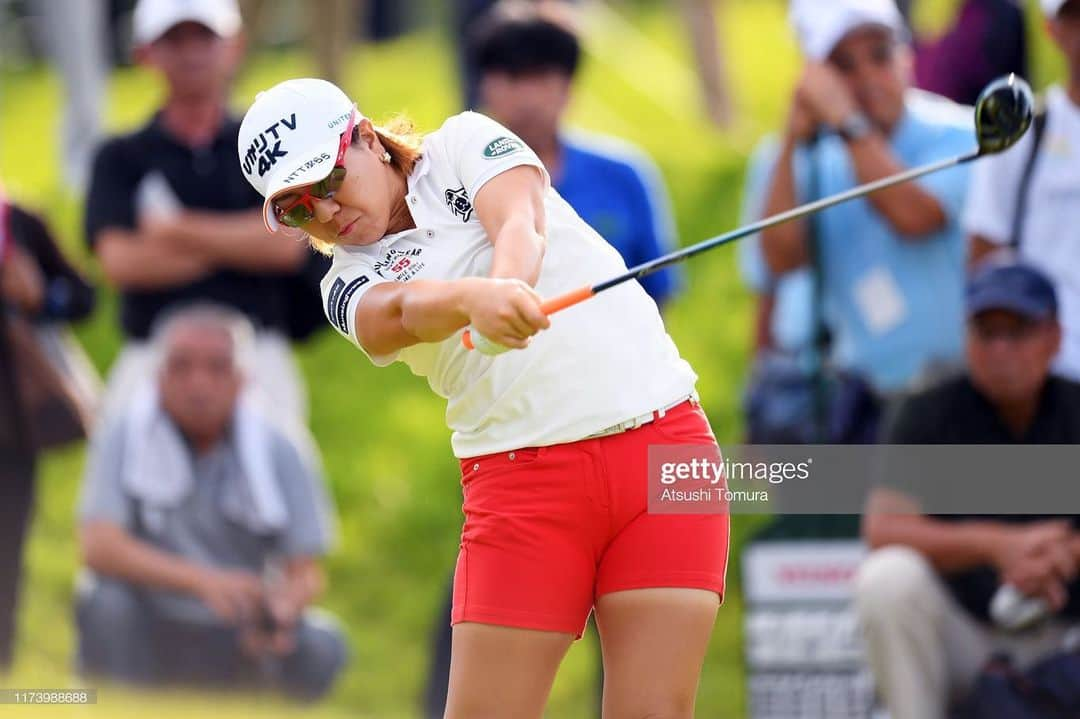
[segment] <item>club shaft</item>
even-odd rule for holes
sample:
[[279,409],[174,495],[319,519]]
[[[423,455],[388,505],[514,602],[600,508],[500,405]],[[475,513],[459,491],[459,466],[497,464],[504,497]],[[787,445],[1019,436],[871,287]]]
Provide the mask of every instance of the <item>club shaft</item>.
[[977,159],[980,155],[979,150],[966,154],[932,163],[855,187],[849,190],[814,201],[771,216],[724,234],[703,241],[691,246],[635,266],[623,274],[593,286],[591,295],[633,279],[638,279],[660,269],[706,251],[789,221],[798,219],[853,199]]
[[[771,216],[724,234],[703,241],[691,246],[630,268],[627,272],[591,287],[586,286],[545,301],[542,306],[544,313],[550,315],[579,303],[598,293],[632,279],[639,279],[660,269],[706,251],[780,224],[803,217],[862,196],[977,159],[983,154],[979,150],[925,165],[855,187],[849,190],[814,201]],[[470,331],[466,330],[462,337],[463,344],[469,349],[473,348]]]

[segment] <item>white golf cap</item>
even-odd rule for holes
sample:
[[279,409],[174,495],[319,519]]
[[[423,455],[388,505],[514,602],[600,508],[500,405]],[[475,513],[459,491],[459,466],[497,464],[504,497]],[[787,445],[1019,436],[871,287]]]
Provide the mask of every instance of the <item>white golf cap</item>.
[[1054,18],[1067,3],[1070,0],[1041,0],[1041,5],[1045,15],[1049,18]]
[[194,22],[204,25],[220,37],[226,38],[234,36],[240,29],[242,24],[241,15],[235,0],[139,0],[133,16],[132,39],[137,46],[153,43],[173,27],[183,22]]
[[790,10],[790,21],[796,32],[800,46],[807,58],[816,61],[824,61],[840,41],[853,30],[866,25],[883,27],[893,32],[898,39],[906,39],[907,31],[904,19],[893,0],[792,0]]
[[326,178],[334,167],[343,133],[352,114],[356,112],[355,122],[359,123],[363,116],[356,110],[355,105],[336,85],[321,79],[296,79],[283,82],[259,94],[243,119],[238,136],[238,153],[243,173],[252,186],[265,198],[263,211],[266,228],[272,232],[280,227],[270,204],[275,196],[292,187],[310,184]]

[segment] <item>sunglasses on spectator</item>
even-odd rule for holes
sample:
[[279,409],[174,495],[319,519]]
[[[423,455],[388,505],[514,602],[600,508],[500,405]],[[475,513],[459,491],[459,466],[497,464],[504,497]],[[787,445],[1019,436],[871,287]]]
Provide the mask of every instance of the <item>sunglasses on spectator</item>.
[[341,139],[335,165],[327,177],[313,184],[301,194],[292,193],[276,198],[272,204],[276,218],[281,224],[295,228],[301,227],[313,220],[315,215],[314,206],[315,199],[330,199],[342,186],[347,174],[344,164],[345,155],[352,138],[356,115],[355,106]]

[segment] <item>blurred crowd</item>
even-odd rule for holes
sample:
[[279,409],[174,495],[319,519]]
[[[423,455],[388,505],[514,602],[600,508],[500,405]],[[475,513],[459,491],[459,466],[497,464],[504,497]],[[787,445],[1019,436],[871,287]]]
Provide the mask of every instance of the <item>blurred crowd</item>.
[[[292,349],[325,326],[318,288],[326,260],[290,238],[267,235],[259,213],[263,201],[244,180],[236,156],[238,122],[226,104],[230,84],[244,60],[244,28],[255,35],[280,4],[226,0],[103,2],[40,0],[37,19],[68,92],[63,156],[67,183],[84,198],[84,238],[118,302],[123,346],[103,385],[62,326],[93,311],[95,290],[61,252],[41,218],[0,194],[0,534],[0,669],[10,668],[23,545],[32,511],[36,460],[47,449],[89,436],[89,451],[78,512],[82,564],[74,606],[78,672],[143,685],[187,684],[270,688],[308,702],[327,694],[350,660],[345,631],[315,603],[327,587],[319,561],[333,548],[335,511],[308,427],[306,391]],[[1066,62],[1067,76],[1041,94],[1032,130],[1010,151],[883,191],[741,241],[739,269],[756,300],[752,360],[745,396],[746,440],[752,443],[1073,444],[1080,442],[1080,23],[1080,0],[1041,0],[1045,31]],[[945,717],[952,707],[977,716],[986,662],[1007,650],[1020,670],[1055,653],[1080,618],[1080,523],[1072,516],[934,517],[894,486],[871,489],[866,517],[806,518],[786,530],[805,537],[860,535],[871,550],[855,583],[855,602],[879,693],[894,719]],[[1013,0],[963,0],[951,28],[933,40],[912,36],[908,4],[885,0],[791,0],[790,19],[805,61],[780,131],[764,139],[750,160],[743,194],[746,223],[976,147],[970,104],[989,81],[1007,72],[1027,75],[1025,13]],[[454,4],[464,107],[477,107],[508,127],[538,153],[561,196],[633,266],[679,246],[663,178],[646,154],[621,139],[579,132],[564,123],[582,54],[581,3],[462,0]],[[131,45],[131,59],[152,69],[163,88],[161,107],[134,132],[103,138],[100,123],[113,34]],[[703,113],[723,128],[736,116],[717,30],[718,2],[683,0],[681,9],[701,79]],[[335,81],[345,72],[344,53],[359,37],[388,32],[391,3],[321,0],[314,17],[333,18],[331,35],[310,43],[320,75]],[[449,599],[433,625],[432,668],[423,700],[425,716],[442,716],[449,665]],[[673,266],[641,281],[662,310],[684,289],[682,271]],[[1004,591],[1030,610],[1022,622],[991,610]],[[973,493],[979,478],[957,477]]]

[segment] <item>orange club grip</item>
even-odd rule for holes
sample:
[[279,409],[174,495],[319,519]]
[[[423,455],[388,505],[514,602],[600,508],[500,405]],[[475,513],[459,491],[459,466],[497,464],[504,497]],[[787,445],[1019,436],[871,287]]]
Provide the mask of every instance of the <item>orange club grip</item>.
[[541,309],[546,315],[550,315],[579,303],[595,295],[591,286],[585,286],[583,287],[545,301],[541,305]]
[[[595,295],[591,286],[585,286],[580,288],[547,300],[541,304],[541,310],[548,316],[579,303]],[[462,336],[462,345],[469,350],[475,349],[470,330],[466,329]]]

